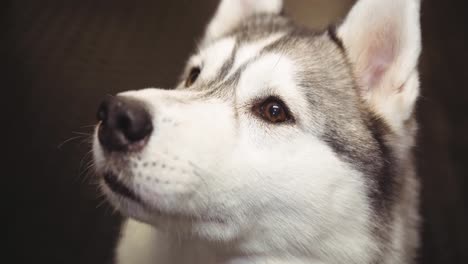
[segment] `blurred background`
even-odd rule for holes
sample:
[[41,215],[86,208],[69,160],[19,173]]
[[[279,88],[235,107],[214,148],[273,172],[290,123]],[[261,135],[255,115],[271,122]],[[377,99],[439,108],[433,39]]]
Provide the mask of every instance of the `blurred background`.
[[[93,175],[86,170],[90,156],[89,134],[95,121],[95,111],[103,95],[147,87],[172,87],[196,41],[217,5],[217,0],[194,1],[122,0],[80,0],[72,1],[50,0],[17,0],[3,2],[0,49],[3,67],[2,95],[4,142],[3,177],[7,179],[2,185],[6,199],[4,212],[6,223],[8,253],[14,256],[13,263],[111,263],[112,249],[118,234],[120,218],[103,200],[92,183]],[[420,124],[419,144],[417,148],[419,174],[423,182],[421,211],[423,216],[423,244],[420,254],[420,263],[468,263],[468,110],[468,29],[468,2],[460,0],[424,0],[422,6],[423,50],[420,66],[422,85],[422,95],[418,108]],[[298,23],[320,29],[344,16],[354,1],[348,0],[286,0],[286,10]]]

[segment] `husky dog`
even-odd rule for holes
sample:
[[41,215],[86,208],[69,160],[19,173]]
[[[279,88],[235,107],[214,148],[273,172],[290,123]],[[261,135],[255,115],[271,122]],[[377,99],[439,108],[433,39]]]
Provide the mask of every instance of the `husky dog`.
[[419,91],[417,63],[421,48],[419,17],[420,2],[416,0],[359,0],[340,25],[321,32],[313,31],[297,26],[282,14],[282,0],[222,0],[201,41],[197,52],[189,59],[180,84],[173,90],[151,88],[126,92],[105,99],[98,110],[99,123],[96,129],[93,151],[94,159],[103,190],[112,204],[129,219],[124,225],[116,253],[116,262],[120,264],[170,264],[343,263],[414,263],[419,242],[418,229],[418,198],[419,186],[415,171],[412,152],[416,127],[413,110]]

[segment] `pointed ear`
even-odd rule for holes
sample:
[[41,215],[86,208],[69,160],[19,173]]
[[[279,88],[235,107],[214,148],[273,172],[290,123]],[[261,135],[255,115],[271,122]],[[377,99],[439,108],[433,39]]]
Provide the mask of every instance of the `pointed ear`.
[[419,92],[419,85],[417,67],[418,60],[421,50],[421,38],[419,17],[420,7],[420,0],[359,0],[352,9],[337,32],[343,43],[357,78],[361,94],[373,110],[383,117],[396,130],[402,129],[404,122],[410,118]]
[[221,0],[213,18],[208,25],[202,42],[207,43],[222,36],[232,30],[247,17],[257,14],[278,14],[282,11],[283,4],[283,0]]

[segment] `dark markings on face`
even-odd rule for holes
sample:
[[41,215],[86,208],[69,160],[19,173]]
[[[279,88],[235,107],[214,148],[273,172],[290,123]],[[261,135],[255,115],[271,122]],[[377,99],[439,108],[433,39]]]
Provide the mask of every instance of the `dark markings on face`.
[[220,69],[219,72],[218,79],[223,78],[228,74],[234,65],[235,58],[239,47],[239,42],[236,41],[236,42],[232,51],[229,59],[226,61],[224,63]]
[[[347,60],[345,52],[333,41],[327,40],[330,44],[329,48],[319,43],[323,53],[317,60],[321,63],[316,72],[308,71],[301,75],[308,76],[306,84],[311,89],[306,92],[310,104],[315,106],[314,111],[320,111],[326,119],[322,139],[346,162],[359,171],[363,172],[369,182],[368,194],[373,209],[380,216],[391,221],[391,213],[395,198],[399,191],[397,187],[397,167],[398,163],[387,139],[393,133],[384,121],[367,108],[359,94],[357,84],[350,65]],[[311,80],[309,76],[314,76]]]
[[[336,34],[336,27],[330,27],[324,33],[294,26],[290,20],[279,16],[258,16],[252,18],[227,35],[236,38],[236,43],[230,57],[224,63],[213,80],[209,80],[199,85],[204,92],[202,98],[212,97],[231,98],[243,71],[252,63],[264,55],[273,52],[287,56],[298,64],[300,69],[298,85],[305,89],[304,94],[310,105],[310,115],[325,119],[325,126],[321,137],[340,157],[344,161],[365,175],[369,186],[368,195],[375,213],[390,221],[392,208],[396,197],[399,191],[396,177],[398,176],[397,161],[389,143],[385,140],[392,133],[386,123],[363,106],[362,100],[359,95],[351,64],[347,61],[345,47]],[[231,72],[234,65],[236,53],[241,45],[268,37],[277,32],[284,32],[285,35],[262,49],[257,56],[250,59],[242,65],[226,80],[227,75]]]
[[372,204],[373,210],[387,220],[391,220],[390,214],[395,198],[396,193],[398,193],[397,166],[397,161],[395,156],[386,139],[392,133],[386,123],[381,119],[370,113],[363,113],[363,123],[368,130],[370,137],[364,137],[364,135],[348,135],[343,136],[343,133],[353,133],[350,131],[337,131],[340,124],[330,124],[322,138],[342,159],[353,167],[362,172],[368,177],[370,187],[368,195]]
[[371,194],[371,198],[374,203],[374,205],[379,211],[383,211],[391,205],[395,198],[394,196],[397,192],[398,182],[396,178],[397,166],[397,162],[396,157],[386,141],[386,137],[390,136],[392,132],[388,125],[381,118],[371,115],[367,122],[368,127],[378,147],[382,161],[380,163],[380,168],[375,172],[374,176],[376,186],[375,190]]
[[[233,37],[236,41],[235,45],[228,59],[226,60],[218,71],[217,76],[210,80],[206,80],[201,84],[197,85],[199,90],[212,89],[216,88],[219,89],[223,89],[221,84],[225,83],[232,84],[236,80],[238,80],[239,75],[237,72],[233,74],[235,78],[230,77],[228,81],[224,79],[231,71],[234,64],[237,52],[241,46],[247,44],[261,40],[269,37],[273,34],[280,32],[287,32],[294,29],[294,25],[292,21],[286,17],[280,16],[262,14],[254,16],[245,21],[233,30],[220,38]],[[252,63],[254,59],[251,59],[239,67],[239,69],[245,69],[247,65]],[[264,54],[263,49],[257,54]],[[210,94],[221,94],[213,91]],[[258,59],[259,56],[254,56]]]
[[[211,91],[206,93],[206,96],[221,95],[228,96],[232,95],[233,89],[237,84],[243,72],[252,64],[265,55],[277,52],[278,54],[287,53],[287,48],[294,45],[287,45],[287,43],[294,43],[294,39],[298,36],[305,36],[310,37],[318,35],[320,33],[303,28],[290,28],[285,31],[271,32],[271,34],[280,33],[285,34],[276,40],[275,40],[258,51],[257,55],[249,59],[245,62],[233,73],[226,80],[226,77],[231,73],[236,58],[237,52],[241,46],[270,36],[270,34],[261,37],[257,36],[248,38],[245,31],[241,31],[244,35],[241,37],[236,35],[236,43],[234,48],[231,53],[231,56],[224,62],[215,78],[206,82],[201,89],[207,89]],[[286,30],[283,26],[277,29]]]
[[331,25],[327,30],[328,35],[333,42],[339,47],[341,51],[345,52],[345,48],[343,43],[341,39],[337,36],[336,30],[336,26],[335,25]]
[[331,39],[329,30],[321,34],[305,31],[297,31],[297,34],[291,34],[281,39],[269,48],[277,51],[281,50],[298,65],[296,71],[297,84],[301,87],[304,95],[309,103],[308,115],[314,120],[323,120],[324,126],[318,129],[316,125],[310,125],[311,133],[316,133],[317,129],[323,131],[319,137],[330,146],[340,159],[365,175],[368,182],[368,195],[373,211],[386,221],[391,221],[391,213],[400,190],[398,182],[399,163],[388,140],[393,134],[386,123],[367,108],[360,95],[356,80],[351,65],[347,60],[346,53],[335,40]]
[[283,42],[282,38],[287,38],[287,36],[280,38],[272,43],[264,47],[258,51],[257,55],[250,58],[232,72],[234,65],[235,60],[238,50],[241,45],[240,40],[237,40],[234,48],[231,53],[231,55],[223,64],[215,77],[211,80],[207,80],[201,85],[201,89],[205,91],[205,97],[213,97],[222,98],[231,97],[238,82],[242,74],[250,65],[259,60],[259,59],[272,51],[271,47],[276,45],[279,42]]
[[287,32],[293,30],[297,27],[290,19],[283,16],[267,15],[257,15],[252,17],[245,21],[232,31],[228,36],[235,36],[238,41],[242,43],[250,42],[271,36],[273,34],[279,32]]
[[220,84],[227,75],[228,75],[234,64],[236,55],[239,48],[239,42],[236,42],[233,48],[229,57],[223,64],[218,71],[217,75],[213,79],[205,81],[202,88],[205,89],[211,89],[209,90],[217,89],[215,90],[221,89]]

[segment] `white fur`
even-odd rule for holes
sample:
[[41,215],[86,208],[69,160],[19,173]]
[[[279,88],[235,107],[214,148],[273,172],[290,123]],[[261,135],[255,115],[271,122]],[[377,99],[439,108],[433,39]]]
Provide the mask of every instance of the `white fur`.
[[[94,155],[97,169],[119,172],[119,178],[141,198],[142,204],[118,196],[105,186],[102,188],[114,205],[131,218],[125,225],[117,253],[118,264],[240,264],[370,263],[379,249],[371,234],[374,225],[364,175],[339,158],[333,149],[315,134],[304,131],[304,125],[313,122],[301,109],[307,108],[307,101],[302,97],[294,78],[300,67],[288,55],[270,52],[248,65],[243,71],[232,98],[220,98],[200,99],[204,92],[196,89],[172,90],[150,89],[126,92],[119,95],[135,98],[146,103],[153,117],[154,130],[142,153],[129,154],[124,157],[104,154],[96,138],[94,146]],[[350,59],[355,65],[370,103],[398,129],[399,123],[407,119],[417,94],[417,74],[415,64],[419,50],[419,36],[409,37],[410,33],[420,33],[414,26],[415,20],[411,17],[418,6],[415,1],[384,1],[360,0],[338,32],[350,52]],[[213,78],[235,45],[232,37],[213,42],[249,14],[265,12],[279,12],[282,1],[247,1],[223,0],[207,30],[206,38],[211,44],[204,47],[192,60],[192,64],[204,63],[200,78]],[[256,99],[275,94],[288,101],[296,120],[295,124],[274,126],[252,114],[252,104]],[[234,70],[258,54],[261,49],[283,35],[277,34],[268,38],[241,46],[235,57]],[[389,45],[396,48],[397,56],[389,59],[379,53],[382,42],[371,37],[381,33],[379,25],[384,25],[396,32],[401,45]],[[386,66],[384,78],[375,82],[372,69],[379,67],[381,62]],[[395,10],[405,13],[403,22],[394,22]],[[373,35],[361,27],[372,25],[366,30],[377,30]],[[365,87],[370,83],[378,83],[377,87]],[[396,235],[403,231],[395,228]],[[407,76],[399,69],[406,69]]]
[[226,75],[225,80],[229,79],[235,72],[239,70],[239,68],[251,59],[253,59],[258,56],[261,50],[274,42],[284,36],[284,33],[276,33],[266,38],[251,42],[252,43],[243,44],[239,49],[235,55],[235,59],[234,64],[230,72]]
[[401,132],[405,121],[411,116],[419,90],[418,72],[416,68],[421,50],[421,37],[419,17],[420,0],[394,0],[388,1],[380,0],[359,0],[351,10],[343,25],[338,29],[338,34],[342,39],[355,70],[364,97],[368,101],[371,108],[382,115],[397,132]]
[[209,80],[215,78],[223,64],[229,59],[234,48],[235,44],[235,40],[232,36],[232,38],[225,38],[210,44],[209,46],[201,50],[199,54],[190,59],[188,64],[192,67],[198,66],[203,69],[199,77],[201,79],[205,79]]
[[[252,115],[249,102],[259,96],[274,93],[297,102],[294,106],[298,118],[306,122],[307,116],[301,114],[300,107],[305,105],[296,95],[297,88],[293,80],[296,65],[287,57],[271,54],[260,59],[249,66],[243,73],[237,89],[236,109],[238,117],[236,123],[234,117],[235,113],[230,103],[217,100],[180,102],[200,93],[195,91],[172,91],[151,89],[122,93],[148,103],[154,116],[155,131],[140,157],[129,156],[129,164],[139,165],[125,168],[115,168],[118,164],[107,164],[113,169],[126,172],[133,190],[140,196],[147,207],[128,201],[119,200],[110,193],[108,194],[121,210],[132,217],[161,228],[162,234],[157,231],[124,231],[138,234],[124,236],[119,255],[120,263],[126,263],[136,236],[136,240],[148,241],[148,253],[135,250],[135,257],[152,259],[157,263],[197,263],[194,259],[200,258],[198,263],[208,263],[211,258],[217,263],[331,263],[349,263],[350,258],[364,264],[368,261],[374,244],[369,235],[371,223],[363,176],[339,159],[329,146],[314,136],[301,132],[300,125],[273,128]],[[168,241],[179,239],[189,260],[180,259],[180,247],[170,247],[162,252],[151,247],[166,247]],[[97,144],[95,153],[101,153]]]
[[229,32],[231,30],[241,22],[248,17],[256,14],[269,13],[278,14],[282,10],[283,2],[282,0],[222,0],[217,9],[213,18],[207,28],[205,35],[204,42],[209,42],[214,40]]

